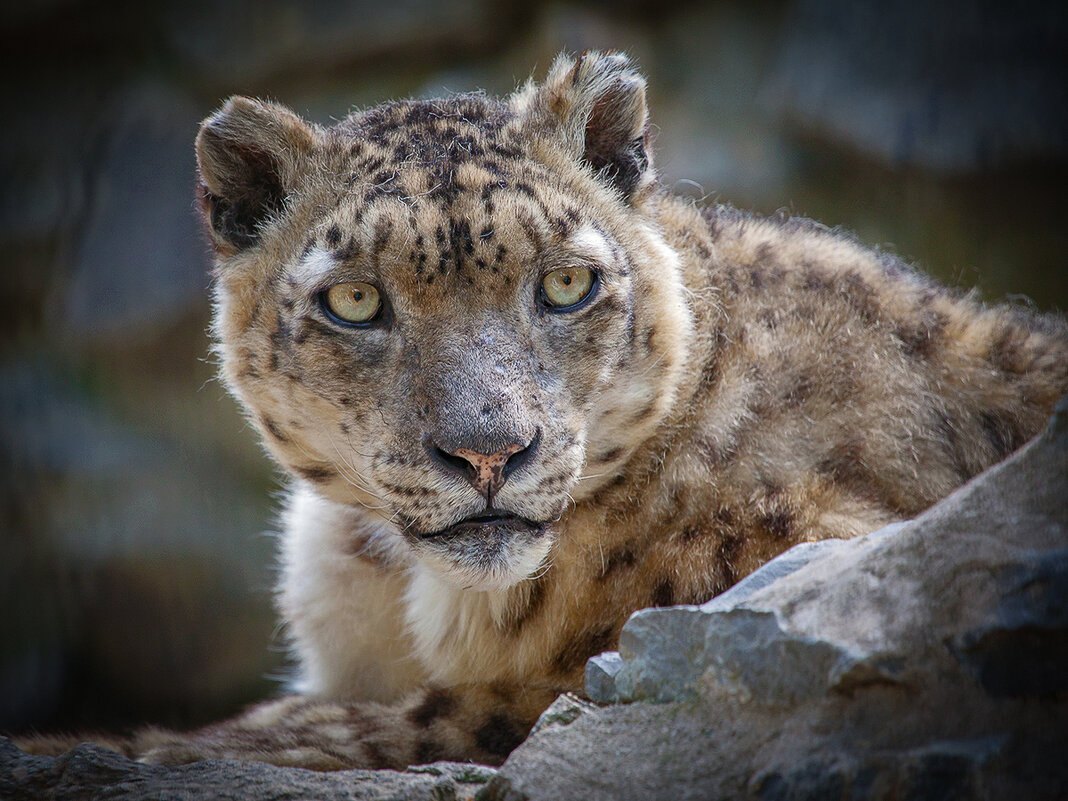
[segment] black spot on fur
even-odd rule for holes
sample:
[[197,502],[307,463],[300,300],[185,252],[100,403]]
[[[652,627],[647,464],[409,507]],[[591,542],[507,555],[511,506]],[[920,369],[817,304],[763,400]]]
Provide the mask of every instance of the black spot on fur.
[[276,440],[283,443],[287,443],[291,441],[290,439],[274,420],[266,415],[261,415],[261,421],[266,431]]
[[721,442],[706,438],[700,438],[695,441],[696,448],[709,466],[718,467],[728,464],[734,459],[737,451],[737,442],[731,441]]
[[631,568],[637,563],[637,556],[632,545],[624,545],[609,552],[605,557],[601,572],[597,580],[604,581],[619,571]]
[[980,420],[984,434],[994,451],[997,458],[1002,458],[1013,452],[1023,444],[1027,438],[1021,431],[1019,426],[1009,413],[999,410],[992,410],[981,413]]
[[689,526],[679,532],[678,537],[681,543],[686,544],[692,542],[705,536],[708,532],[699,526]]
[[736,533],[724,536],[717,550],[717,557],[723,578],[723,590],[729,587],[738,581],[736,565],[737,558],[744,545],[744,538]]
[[566,642],[555,655],[552,662],[555,669],[558,673],[567,673],[584,664],[590,657],[610,649],[615,642],[616,635],[615,628],[611,626],[601,628],[584,632]]
[[387,219],[382,219],[376,225],[374,232],[372,243],[372,255],[377,258],[386,248],[393,230],[393,222]]
[[415,764],[421,765],[441,760],[445,758],[445,751],[443,746],[438,742],[428,739],[421,739],[417,741],[414,754]]
[[421,728],[427,728],[435,719],[449,715],[455,707],[455,697],[447,690],[434,688],[427,691],[425,696],[421,703],[409,711],[407,718],[412,724]]
[[326,233],[325,237],[327,244],[331,247],[335,247],[340,243],[341,237],[341,232],[339,226],[335,224],[330,226]]
[[727,507],[718,507],[713,514],[713,520],[721,526],[732,526],[734,523],[734,514],[731,508]]
[[754,262],[764,264],[769,264],[775,262],[774,247],[770,242],[763,242],[755,249],[755,255]]
[[645,421],[653,414],[656,408],[656,400],[650,402],[636,413],[631,419],[631,424],[637,424]]
[[622,448],[616,447],[602,454],[597,459],[602,462],[611,462],[617,460],[622,453]]
[[990,360],[996,369],[1005,373],[1015,374],[1024,373],[1029,365],[1025,355],[1026,332],[1008,325],[991,347]]
[[792,514],[787,509],[777,509],[760,517],[758,523],[766,530],[778,539],[787,539],[793,536],[794,532],[794,519]]
[[474,733],[475,744],[482,750],[496,757],[504,758],[522,742],[526,734],[526,729],[518,724],[506,715],[500,713],[496,713],[491,715]]
[[336,475],[333,469],[325,465],[294,465],[291,469],[301,477],[313,483],[325,483],[331,481]]
[[842,280],[840,291],[850,304],[859,314],[865,322],[874,323],[878,321],[881,315],[880,301],[874,289],[857,273],[846,273]]
[[371,768],[389,768],[396,767],[391,760],[387,757],[385,752],[378,743],[365,739],[359,744],[368,758],[368,766]]
[[894,334],[901,343],[902,350],[909,357],[919,359],[926,359],[931,357],[936,350],[947,322],[944,315],[937,313],[925,313],[921,320],[913,324],[903,324],[894,329]]
[[294,336],[294,340],[298,343],[303,343],[313,333],[325,338],[332,342],[336,340],[336,333],[333,328],[315,317],[307,316],[302,316],[299,321],[299,328],[298,333]]
[[[393,494],[408,498],[420,498],[430,494],[430,490],[420,486],[408,487],[396,484],[383,479],[379,479],[378,483],[389,492]],[[400,463],[399,459],[391,458],[386,461],[391,464]]]
[[337,260],[342,262],[354,260],[360,253],[361,249],[355,237],[350,237],[345,246],[334,250],[334,255]]
[[675,605],[675,589],[673,583],[670,579],[665,577],[658,582],[654,588],[652,595],[652,606],[659,607],[665,607]]
[[782,397],[782,402],[787,408],[791,408],[799,406],[805,402],[811,396],[813,388],[812,379],[806,375],[801,375],[787,388]]
[[502,621],[502,626],[514,633],[518,633],[526,623],[537,616],[544,604],[547,594],[547,584],[545,580],[533,580],[529,590],[526,604],[516,609],[512,616]]

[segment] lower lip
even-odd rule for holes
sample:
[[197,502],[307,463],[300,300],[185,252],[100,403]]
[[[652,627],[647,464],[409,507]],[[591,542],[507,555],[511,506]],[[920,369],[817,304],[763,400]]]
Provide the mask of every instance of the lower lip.
[[421,535],[421,539],[428,540],[451,539],[472,536],[487,536],[498,532],[514,534],[526,533],[533,536],[538,536],[544,530],[545,526],[536,522],[515,516],[486,516],[465,519],[442,530]]

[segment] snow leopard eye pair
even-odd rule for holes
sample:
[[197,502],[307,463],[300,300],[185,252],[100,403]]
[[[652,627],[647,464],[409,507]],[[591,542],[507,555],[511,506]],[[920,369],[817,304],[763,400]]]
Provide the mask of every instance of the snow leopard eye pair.
[[[334,285],[321,294],[320,299],[326,313],[336,322],[346,325],[360,326],[369,324],[379,317],[383,307],[381,294],[377,288],[365,282],[345,282]],[[551,271],[542,279],[541,290],[542,300],[552,311],[572,311],[579,308],[592,297],[599,283],[597,274],[588,267],[577,265]]]
[[344,282],[333,286],[321,293],[320,299],[324,309],[330,317],[341,324],[359,326],[369,324],[379,317],[383,307],[381,294],[377,288],[365,282]]
[[576,310],[586,303],[594,294],[599,284],[598,274],[587,266],[575,265],[551,271],[542,279],[541,296],[544,303],[553,311],[571,311]]

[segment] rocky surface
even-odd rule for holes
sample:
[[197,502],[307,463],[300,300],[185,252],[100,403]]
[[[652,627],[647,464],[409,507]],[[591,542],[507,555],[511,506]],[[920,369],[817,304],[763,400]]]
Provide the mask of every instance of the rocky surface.
[[484,793],[487,799],[609,798],[614,799],[756,798],[761,799],[1063,798],[1068,779],[1063,750],[1068,738],[1068,402],[1065,398],[1047,431],[1019,454],[976,479],[914,521],[858,539],[798,546],[704,606],[640,610],[624,626],[618,654],[606,654],[589,661],[587,691],[595,700],[627,702],[592,710],[572,704],[513,753]]
[[303,798],[321,801],[463,801],[470,798],[494,775],[493,769],[481,766],[440,762],[400,771],[345,771],[326,773],[254,763],[214,760],[177,767],[165,767],[136,763],[112,751],[90,744],[81,745],[58,758],[32,756],[23,753],[8,741],[0,737],[0,797],[8,801],[38,801],[44,797],[75,801],[105,798],[115,801],[157,801],[161,799],[180,799],[184,801],[213,801],[220,798],[254,801],[278,801]]

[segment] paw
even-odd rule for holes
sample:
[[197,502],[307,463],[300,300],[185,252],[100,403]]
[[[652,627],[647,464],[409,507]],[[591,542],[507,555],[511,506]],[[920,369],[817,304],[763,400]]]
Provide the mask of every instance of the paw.
[[135,747],[138,761],[150,764],[165,765],[180,765],[210,759],[219,759],[228,757],[218,746],[204,741],[194,735],[187,735],[155,729],[149,729],[141,732],[136,738]]

